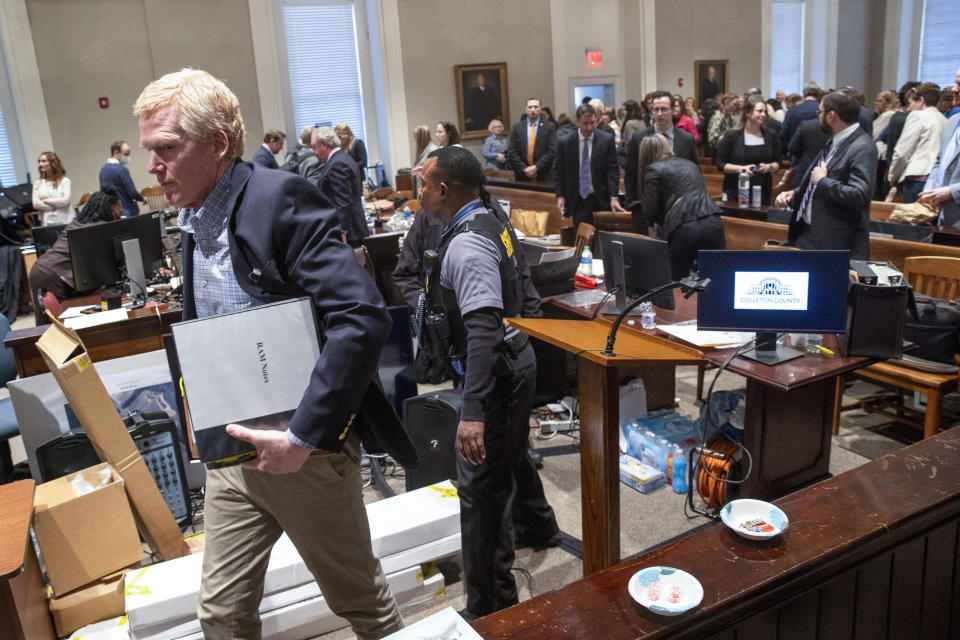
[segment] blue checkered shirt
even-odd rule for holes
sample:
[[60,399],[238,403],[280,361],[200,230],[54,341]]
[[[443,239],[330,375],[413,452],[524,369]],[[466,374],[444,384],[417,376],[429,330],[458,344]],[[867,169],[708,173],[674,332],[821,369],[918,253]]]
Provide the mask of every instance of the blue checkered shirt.
[[234,272],[229,250],[227,202],[231,175],[233,170],[232,165],[219,181],[199,210],[181,209],[177,224],[182,231],[194,235],[193,266],[193,283],[195,307],[198,318],[240,311],[261,304],[243,290],[238,283]]
[[[193,271],[194,304],[198,318],[230,313],[257,306],[262,303],[247,294],[240,286],[237,280],[230,255],[227,224],[229,213],[227,209],[230,180],[233,169],[232,164],[199,209],[181,209],[177,223],[178,227],[184,232],[192,234],[194,238]],[[289,430],[285,433],[291,441],[302,447],[313,448],[295,436]]]

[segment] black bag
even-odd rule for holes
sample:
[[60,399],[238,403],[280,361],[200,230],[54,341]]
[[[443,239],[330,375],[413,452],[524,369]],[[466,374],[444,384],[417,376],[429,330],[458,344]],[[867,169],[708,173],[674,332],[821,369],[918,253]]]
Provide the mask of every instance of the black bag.
[[844,340],[846,356],[864,356],[877,359],[898,358],[902,356],[904,333],[904,321],[910,298],[910,288],[905,286],[879,286],[856,283],[850,286],[848,301],[847,331]]
[[917,349],[910,352],[911,356],[948,364],[955,364],[955,354],[960,352],[960,306],[949,301],[917,295],[915,301],[916,316],[911,313],[906,317],[904,329],[904,339],[917,344]]

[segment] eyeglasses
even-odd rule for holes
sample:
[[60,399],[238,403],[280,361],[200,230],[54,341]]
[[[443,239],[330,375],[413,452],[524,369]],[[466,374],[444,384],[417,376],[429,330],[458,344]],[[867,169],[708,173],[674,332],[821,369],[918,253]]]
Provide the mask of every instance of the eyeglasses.
[[663,113],[671,111],[671,107],[654,107],[650,110],[654,113]]

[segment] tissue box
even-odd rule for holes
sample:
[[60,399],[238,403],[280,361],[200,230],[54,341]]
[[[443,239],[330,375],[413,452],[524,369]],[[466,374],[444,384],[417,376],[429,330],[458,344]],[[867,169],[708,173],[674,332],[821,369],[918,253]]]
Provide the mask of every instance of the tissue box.
[[[60,596],[140,561],[143,557],[143,551],[122,481],[110,464],[103,463],[37,486],[34,504],[34,529],[50,582],[55,595]],[[71,485],[82,481],[96,488],[103,478],[106,482],[101,486],[81,495]]]
[[657,489],[664,485],[664,473],[626,454],[621,454],[619,470],[621,482],[642,493],[648,493]]

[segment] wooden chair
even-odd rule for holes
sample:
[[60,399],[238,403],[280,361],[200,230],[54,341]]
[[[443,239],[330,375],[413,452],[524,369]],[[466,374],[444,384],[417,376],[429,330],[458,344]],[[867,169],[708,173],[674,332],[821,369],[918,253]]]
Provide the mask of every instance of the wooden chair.
[[163,187],[160,185],[155,185],[142,189],[141,194],[144,198],[149,211],[153,211],[164,210],[166,206],[165,196]]
[[596,232],[596,228],[592,225],[587,223],[581,223],[578,227],[576,232],[575,251],[574,255],[579,256],[581,255],[585,246],[592,246],[595,253],[597,248],[594,245],[594,240]]
[[633,226],[632,215],[628,212],[596,211],[594,214],[594,224],[595,230],[601,231],[622,232],[633,232]]
[[85,192],[81,197],[79,202],[76,208],[80,208],[87,203],[87,202],[90,198],[92,194],[91,192]]
[[401,191],[394,191],[388,199],[394,199],[409,200],[413,198],[412,190],[405,190]]
[[415,199],[409,199],[404,203],[410,210],[415,215],[421,208],[421,204],[419,200]]
[[408,190],[412,191],[413,187],[413,183],[412,176],[408,173],[402,174],[398,173],[395,177],[395,184],[397,190]]
[[[839,402],[844,386],[844,378],[839,376],[837,392],[839,409],[834,417],[833,433],[838,433],[839,413],[848,409],[861,407],[872,413],[879,413],[898,421],[922,427],[924,439],[935,435],[940,426],[941,405],[943,394],[956,389],[960,378],[959,374],[935,374],[901,366],[893,360],[874,364],[856,371],[857,375],[872,381],[895,387],[898,393],[892,402],[888,394],[877,395],[852,404],[840,406]],[[960,258],[933,256],[915,256],[905,258],[902,271],[906,279],[917,293],[937,298],[954,300],[960,291]],[[924,393],[927,397],[927,403],[922,422],[908,418],[911,413],[920,414],[903,406],[904,389]]]
[[393,193],[393,189],[389,186],[385,186],[377,189],[370,193],[368,200],[384,199],[388,196]]

